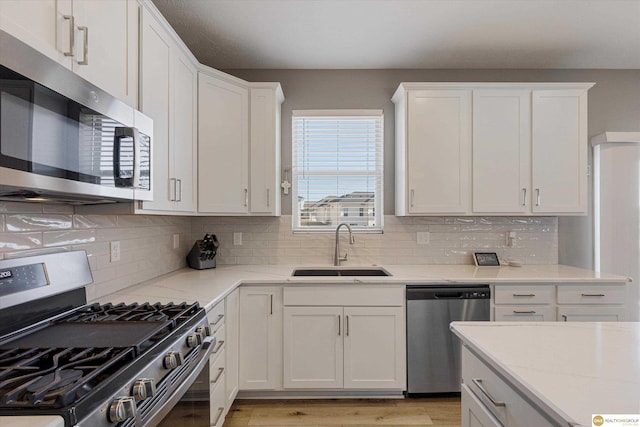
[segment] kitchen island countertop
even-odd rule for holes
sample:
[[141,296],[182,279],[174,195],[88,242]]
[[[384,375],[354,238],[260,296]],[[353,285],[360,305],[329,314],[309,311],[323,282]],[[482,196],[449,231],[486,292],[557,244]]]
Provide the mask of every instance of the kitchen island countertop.
[[500,375],[508,383],[554,418],[564,420],[566,425],[591,426],[592,414],[640,414],[640,322],[534,322],[530,323],[508,322],[477,323],[465,322],[452,322],[451,330],[462,339],[463,344]]
[[[241,284],[357,284],[361,283],[378,284],[453,284],[476,283],[504,284],[525,283],[556,284],[565,283],[624,283],[628,281],[626,277],[599,273],[589,270],[561,265],[527,265],[520,267],[478,267],[467,265],[380,265],[392,275],[385,277],[291,277],[292,269],[306,266],[282,265],[227,265],[207,270],[196,270],[185,268],[109,294],[97,286],[88,286],[88,297],[89,301],[112,302],[165,302],[197,301],[208,308],[212,307]],[[316,265],[312,268],[326,268],[331,266]],[[345,264],[344,267],[362,267]]]

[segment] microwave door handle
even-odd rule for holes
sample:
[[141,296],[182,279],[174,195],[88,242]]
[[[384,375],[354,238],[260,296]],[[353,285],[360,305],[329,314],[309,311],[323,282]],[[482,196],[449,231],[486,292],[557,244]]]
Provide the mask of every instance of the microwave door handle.
[[116,188],[120,186],[121,173],[120,159],[121,149],[121,140],[125,135],[122,128],[116,128],[114,133],[113,154],[113,175]]
[[131,128],[132,132],[133,140],[133,145],[134,149],[133,153],[134,157],[133,160],[134,164],[133,177],[132,188],[140,188],[140,148],[141,139],[137,128]]

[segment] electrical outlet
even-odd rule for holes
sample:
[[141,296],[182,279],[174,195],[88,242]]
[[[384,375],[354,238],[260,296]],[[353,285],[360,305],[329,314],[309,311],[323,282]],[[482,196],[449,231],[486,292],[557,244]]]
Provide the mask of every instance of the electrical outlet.
[[110,262],[116,262],[120,260],[120,252],[121,254],[120,247],[120,242],[118,241],[114,241],[110,242]]
[[180,245],[180,235],[176,233],[174,234],[173,235],[173,249],[178,249]]
[[430,243],[430,233],[428,232],[417,232],[417,244],[421,245],[425,245]]
[[242,245],[242,232],[234,232],[233,235],[233,245]]

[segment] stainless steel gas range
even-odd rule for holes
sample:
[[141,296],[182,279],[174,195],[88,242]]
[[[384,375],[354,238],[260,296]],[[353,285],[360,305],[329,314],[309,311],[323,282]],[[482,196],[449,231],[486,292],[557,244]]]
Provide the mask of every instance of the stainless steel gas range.
[[205,310],[198,303],[140,304],[87,304],[85,286],[93,281],[85,251],[74,251],[10,260],[0,260],[0,416],[22,416],[55,415],[64,418],[64,426],[108,426],[131,427],[159,425],[175,405],[187,392],[196,378],[208,369],[208,357],[215,340],[210,334]]

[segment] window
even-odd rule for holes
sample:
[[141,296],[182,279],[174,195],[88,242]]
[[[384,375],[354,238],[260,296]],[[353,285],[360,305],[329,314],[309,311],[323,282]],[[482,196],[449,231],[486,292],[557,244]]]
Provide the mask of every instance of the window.
[[293,198],[296,202],[293,207],[293,231],[332,231],[342,222],[346,222],[356,230],[365,231],[382,231],[383,175],[383,115],[381,110],[322,110],[318,111],[293,111],[292,131],[293,135]]

